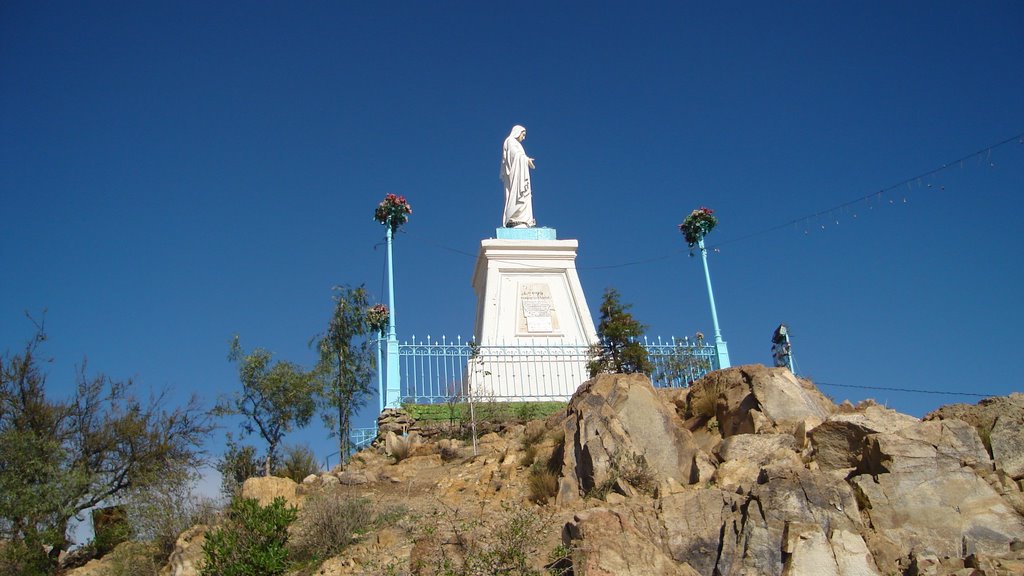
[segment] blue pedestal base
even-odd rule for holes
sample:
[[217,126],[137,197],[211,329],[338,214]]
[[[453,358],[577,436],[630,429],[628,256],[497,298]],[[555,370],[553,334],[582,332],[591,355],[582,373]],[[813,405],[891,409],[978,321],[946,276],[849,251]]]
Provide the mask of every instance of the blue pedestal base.
[[556,229],[543,227],[527,228],[503,228],[496,228],[496,239],[519,240],[557,240]]

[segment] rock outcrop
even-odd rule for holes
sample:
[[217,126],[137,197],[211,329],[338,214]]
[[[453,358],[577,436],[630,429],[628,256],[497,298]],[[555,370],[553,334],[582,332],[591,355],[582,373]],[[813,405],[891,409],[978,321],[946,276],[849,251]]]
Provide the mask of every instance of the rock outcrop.
[[[799,379],[787,370],[769,368],[759,365],[746,365],[713,372],[693,384],[690,398],[690,412],[696,417],[709,417],[708,408],[712,408],[721,436],[726,437],[736,434],[769,433],[796,433],[800,429],[809,430],[827,419],[835,409],[834,405],[808,381]],[[701,403],[709,407],[702,409]]]
[[[647,383],[638,377],[606,376],[583,385],[569,405],[562,484],[576,497],[602,478],[602,455],[646,449],[649,431],[666,429],[663,443],[692,462],[689,477],[654,470],[663,483],[654,500],[642,505],[628,499],[629,511],[597,509],[577,516],[568,526],[565,542],[582,550],[575,558],[581,565],[601,571],[627,556],[626,548],[649,560],[642,568],[651,574],[667,573],[660,550],[680,567],[706,576],[752,574],[1010,574],[1022,557],[1010,548],[1024,536],[1024,519],[1014,505],[1019,486],[1010,482],[997,482],[992,460],[974,426],[953,417],[924,422],[870,403],[840,410],[806,381],[795,378],[787,370],[746,365],[713,373],[695,383],[687,394],[651,395]],[[679,419],[666,418],[661,407],[647,406],[645,427],[634,426],[624,405],[657,396]],[[1014,417],[1002,413],[989,419],[990,431]],[[692,436],[666,431],[683,419]],[[713,475],[705,474],[698,462],[711,463]],[[560,505],[576,502],[560,493]],[[1009,474],[1009,458],[999,468]]]
[[[283,479],[256,479],[246,482],[242,493],[267,502],[281,494],[294,503],[322,491],[408,508],[418,527],[391,527],[369,532],[339,556],[327,560],[317,570],[322,576],[456,573],[474,558],[503,558],[502,546],[527,535],[539,545],[522,550],[541,574],[547,566],[589,576],[671,575],[680,576],[806,575],[878,576],[887,575],[996,576],[1024,574],[1024,498],[1021,466],[1024,395],[945,407],[920,420],[871,403],[835,405],[809,382],[778,368],[743,366],[711,373],[685,390],[655,390],[643,375],[603,375],[582,384],[565,410],[538,422],[506,422],[479,436],[475,445],[421,428],[402,411],[388,412],[377,447],[356,455],[345,469],[309,477],[298,487]],[[201,530],[181,541],[173,559],[175,576],[192,575]],[[517,531],[503,532],[499,520],[525,511],[543,519],[543,525],[520,524]],[[536,497],[546,480],[551,482],[549,497]]]
[[975,428],[982,439],[986,441],[997,470],[1001,471],[1017,481],[1024,479],[1024,393],[1015,393],[1006,397],[988,398],[983,400],[976,405],[956,404],[943,407],[925,416],[924,420],[962,420]]
[[601,375],[580,386],[570,402],[563,425],[566,444],[557,501],[563,506],[610,482],[615,481],[615,471],[626,462],[638,462],[640,457],[650,469],[654,481],[670,478],[682,484],[694,484],[700,479],[698,458],[703,456],[694,443],[690,431],[684,427],[677,414],[662,402],[644,375]]

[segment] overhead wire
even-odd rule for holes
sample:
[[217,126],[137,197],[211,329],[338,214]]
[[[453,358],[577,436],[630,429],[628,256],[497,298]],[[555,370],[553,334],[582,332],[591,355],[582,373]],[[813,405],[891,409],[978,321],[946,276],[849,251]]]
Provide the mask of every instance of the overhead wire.
[[1015,141],[1024,145],[1024,132],[1015,135],[954,160],[945,163],[938,167],[908,178],[904,179],[889,186],[862,196],[816,212],[812,214],[799,217],[782,224],[777,225],[735,238],[712,244],[709,248],[719,248],[728,244],[732,244],[773,232],[810,220],[831,214],[857,204],[880,196],[886,193],[929,177],[976,157],[984,155],[990,160],[992,151],[1000,147]]
[[820,386],[827,386],[884,391],[911,393],[921,394],[944,395],[975,397],[983,398],[997,396],[997,394],[958,392],[941,391],[931,390],[873,386],[859,385],[841,384],[818,381],[814,380],[814,384]]

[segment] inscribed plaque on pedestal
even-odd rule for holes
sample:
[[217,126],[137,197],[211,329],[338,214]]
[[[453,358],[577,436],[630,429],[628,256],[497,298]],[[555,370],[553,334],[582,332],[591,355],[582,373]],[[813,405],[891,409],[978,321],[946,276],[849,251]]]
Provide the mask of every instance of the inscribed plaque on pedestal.
[[519,285],[519,305],[518,332],[522,334],[551,335],[559,330],[558,323],[550,288],[547,283],[524,283]]

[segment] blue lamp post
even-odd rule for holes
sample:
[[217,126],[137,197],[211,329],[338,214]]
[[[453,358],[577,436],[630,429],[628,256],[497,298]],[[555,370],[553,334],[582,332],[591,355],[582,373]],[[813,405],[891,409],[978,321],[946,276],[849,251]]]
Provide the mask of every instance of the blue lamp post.
[[707,251],[704,244],[703,236],[701,236],[698,243],[701,254],[712,315],[716,353],[718,359],[719,369],[731,367],[727,345],[722,337],[717,316],[716,306],[710,276],[707,258]]
[[701,254],[712,315],[717,360],[719,369],[731,367],[727,345],[722,337],[720,329],[707,259],[707,252],[704,242],[704,237],[717,225],[717,218],[714,217],[711,209],[701,207],[690,213],[679,227],[690,247],[697,245]]
[[387,341],[387,361],[386,378],[387,386],[385,407],[392,408],[400,408],[400,379],[398,341],[397,341],[393,261],[393,252],[392,247],[394,234],[391,226],[386,226],[387,236],[388,285],[389,301],[389,315]]
[[393,244],[394,235],[398,228],[408,220],[408,215],[412,213],[412,209],[404,197],[388,193],[385,198],[377,207],[374,216],[377,221],[385,226],[387,248],[389,311],[387,327],[386,364],[386,390],[383,395],[382,408],[400,408],[401,387],[399,365],[399,355],[396,326],[395,296],[394,287]]

